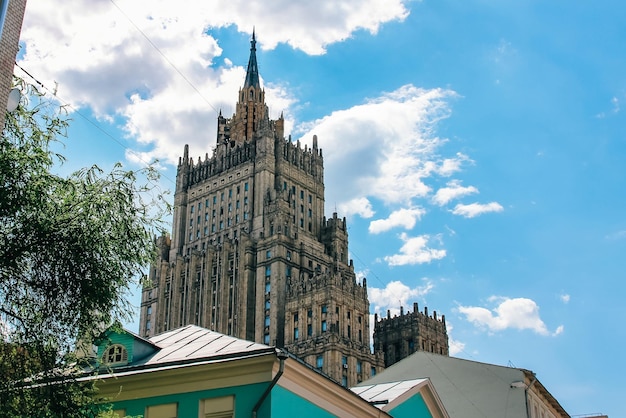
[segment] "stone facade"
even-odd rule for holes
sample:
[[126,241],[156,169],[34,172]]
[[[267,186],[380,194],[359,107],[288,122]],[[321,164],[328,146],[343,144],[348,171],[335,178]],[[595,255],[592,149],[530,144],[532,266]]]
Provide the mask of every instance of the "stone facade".
[[0,126],[4,126],[5,111],[9,93],[13,80],[13,71],[17,53],[19,49],[19,41],[26,3],[26,0],[2,0],[0,3],[0,29],[1,33],[0,44],[0,107],[2,110],[0,113]]
[[373,322],[375,322],[373,338],[374,342],[374,352],[383,354],[385,367],[388,367],[407,357],[417,351],[425,351],[448,356],[449,352],[448,339],[444,314],[438,319],[437,312],[433,310],[433,315],[429,317],[428,308],[424,308],[424,312],[419,312],[418,303],[413,303],[413,312],[404,313],[404,309],[401,306],[400,315],[391,317],[389,310],[386,318],[380,319],[376,314]]
[[357,283],[352,262],[348,257],[348,236],[346,222],[335,214],[328,220],[324,215],[323,155],[314,135],[311,149],[284,137],[284,119],[270,120],[264,92],[260,85],[256,57],[255,39],[253,35],[246,79],[239,93],[235,112],[231,118],[218,115],[217,141],[212,157],[192,159],[186,144],[177,171],[172,235],[158,238],[159,258],[150,270],[148,283],[143,289],[140,316],[140,336],[149,337],[188,324],[194,324],[243,339],[283,347],[346,386],[355,385],[383,368],[382,356],[370,352],[369,313],[366,282]]

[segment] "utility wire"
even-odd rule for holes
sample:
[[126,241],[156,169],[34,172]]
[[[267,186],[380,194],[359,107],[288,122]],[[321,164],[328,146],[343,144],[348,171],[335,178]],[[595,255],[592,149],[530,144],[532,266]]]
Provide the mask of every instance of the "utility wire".
[[217,114],[219,112],[200,91],[176,66],[158,47],[147,35],[120,7],[114,0],[110,0],[111,2],[119,11],[135,28],[147,41],[162,57],[200,96]]
[[[144,160],[140,154],[127,146],[115,136],[106,130],[99,124],[84,114],[78,109],[68,102],[66,101],[57,94],[56,90],[51,90],[24,68],[15,61],[15,65],[38,85],[47,91],[55,97],[65,106],[69,108],[83,119],[127,151],[128,151],[136,156],[138,160],[145,164],[147,166],[151,164]],[[169,181],[173,184],[176,182],[159,170],[161,177]]]

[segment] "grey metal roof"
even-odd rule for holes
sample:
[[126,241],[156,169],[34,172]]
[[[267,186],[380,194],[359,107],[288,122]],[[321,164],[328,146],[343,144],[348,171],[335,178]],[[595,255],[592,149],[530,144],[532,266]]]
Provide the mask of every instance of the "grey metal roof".
[[450,417],[474,418],[497,417],[519,418],[527,417],[526,407],[525,392],[523,388],[511,387],[511,383],[524,381],[524,372],[520,369],[500,366],[418,351],[370,379],[360,384],[360,387],[409,380],[420,378],[428,378],[435,388]]
[[414,387],[422,383],[427,381],[427,379],[414,379],[402,381],[374,384],[365,384],[350,388],[354,392],[364,399],[381,409],[386,405],[390,403],[398,397]]
[[147,359],[143,364],[148,365],[164,364],[199,359],[207,359],[241,355],[261,351],[271,351],[275,349],[266,345],[248,341],[229,336],[194,325],[190,325],[157,335],[148,340],[160,348],[155,354]]

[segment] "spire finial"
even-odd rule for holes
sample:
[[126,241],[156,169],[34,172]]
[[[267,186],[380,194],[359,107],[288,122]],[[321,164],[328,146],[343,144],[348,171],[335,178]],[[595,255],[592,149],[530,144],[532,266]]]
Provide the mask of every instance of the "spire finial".
[[260,89],[260,85],[259,78],[257,62],[256,57],[256,39],[255,30],[253,27],[253,32],[251,41],[250,56],[248,64],[246,77],[244,85],[244,88],[254,87]]

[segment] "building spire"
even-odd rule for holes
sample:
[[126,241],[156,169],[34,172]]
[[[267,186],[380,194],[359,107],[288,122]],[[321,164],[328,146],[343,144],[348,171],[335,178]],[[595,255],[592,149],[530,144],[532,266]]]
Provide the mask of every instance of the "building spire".
[[260,90],[260,86],[258,68],[256,56],[256,40],[254,27],[251,41],[250,56],[248,64],[246,77],[244,85],[244,88],[254,87]]

